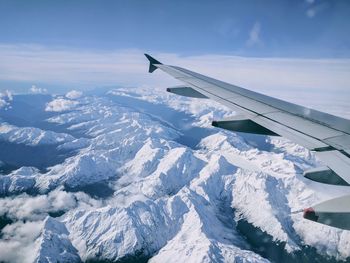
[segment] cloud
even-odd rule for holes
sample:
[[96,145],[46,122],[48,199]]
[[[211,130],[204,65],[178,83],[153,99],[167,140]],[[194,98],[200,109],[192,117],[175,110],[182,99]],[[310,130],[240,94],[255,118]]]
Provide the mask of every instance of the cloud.
[[8,100],[11,101],[13,100],[13,97],[11,91],[7,90],[5,90],[4,95],[7,96]]
[[[179,84],[173,78],[157,70],[151,76],[148,72],[148,63],[141,50],[124,50],[108,51],[57,49],[39,46],[21,45],[0,45],[0,80],[44,82],[66,85],[78,85],[82,87],[91,87],[111,85],[136,86],[167,86]],[[177,54],[154,52],[154,56],[162,62],[185,67],[209,75],[221,78],[226,81],[236,84],[254,84],[254,86],[285,87],[296,87],[324,89],[329,89],[330,86],[347,90],[350,85],[348,74],[350,67],[350,59],[314,59],[292,58],[260,58],[210,54],[184,57]],[[260,25],[254,24],[252,31],[253,39],[259,39]],[[9,56],[11,60],[6,60]]]
[[313,18],[316,14],[316,10],[313,8],[309,8],[306,13],[306,14],[309,18]]
[[35,85],[31,85],[33,86],[31,87],[30,92],[37,94],[43,94],[47,93],[47,89],[43,88],[36,87]]
[[5,101],[7,100],[4,100],[4,99],[0,97],[0,109],[8,105],[9,104]]
[[[296,103],[337,114],[350,116],[349,106],[350,96],[349,85],[350,59],[319,59],[297,58],[258,58],[211,54],[185,57],[178,54],[150,52],[160,61],[168,64],[182,66],[192,70],[224,81]],[[128,87],[133,86],[153,88],[174,86],[182,83],[158,70],[151,74],[147,73],[148,63],[141,50],[119,50],[109,51],[62,49],[28,45],[0,45],[0,80],[37,82],[71,86],[74,85],[83,88],[107,86],[121,86]],[[260,25],[252,27],[252,39],[260,39]],[[48,109],[56,109],[56,107],[49,107]],[[60,101],[64,104],[68,102]]]
[[37,253],[33,252],[38,250],[38,244],[39,243],[35,242],[40,235],[41,231],[43,227],[43,222],[41,221],[32,222],[30,221],[24,222],[21,221],[5,226],[2,232],[2,239],[0,239],[0,259],[5,262],[22,263],[26,263],[33,262]]
[[45,218],[49,212],[67,211],[77,206],[77,199],[75,194],[66,192],[61,190],[56,190],[51,192],[47,195],[40,195],[33,197],[26,194],[22,194],[18,196],[14,197],[8,197],[0,199],[0,216],[6,216],[14,220],[41,220]]
[[261,26],[259,22],[255,22],[252,28],[249,33],[249,39],[247,41],[247,45],[251,47],[252,46],[258,45],[262,43],[260,36],[261,28]]
[[306,16],[311,19],[312,18],[313,18],[318,14],[326,9],[330,7],[329,3],[326,2],[322,3],[315,3],[315,1],[311,0],[307,1],[307,2],[309,5],[308,9],[306,11]]
[[83,93],[80,91],[74,90],[69,91],[68,94],[67,92],[65,96],[70,99],[77,99],[81,97]]
[[47,194],[35,196],[31,196],[27,194],[23,194],[16,196],[1,198],[0,201],[0,216],[6,216],[15,221],[21,220],[28,221],[39,221],[45,219],[49,213],[60,212],[65,212],[78,207],[82,208],[101,207],[104,201],[97,200],[90,197],[86,194],[82,192],[66,192],[61,189],[57,189]]
[[67,212],[76,209],[82,209],[86,210],[99,208],[105,205],[102,200],[97,200],[90,197],[86,194],[81,192],[67,192],[60,189],[57,189],[47,194],[35,196],[24,194],[16,196],[6,197],[0,199],[0,216],[5,216],[13,220],[14,222],[5,226],[1,231],[0,248],[0,261],[18,263],[30,263],[34,261],[39,249],[41,236],[44,225],[44,221],[49,212]]
[[8,109],[6,108],[10,108],[10,102],[13,101],[13,97],[11,92],[8,90],[3,91],[5,92],[0,92],[0,109],[3,108]]
[[58,98],[46,104],[45,112],[46,111],[60,112],[74,109],[79,103],[79,102],[62,98]]

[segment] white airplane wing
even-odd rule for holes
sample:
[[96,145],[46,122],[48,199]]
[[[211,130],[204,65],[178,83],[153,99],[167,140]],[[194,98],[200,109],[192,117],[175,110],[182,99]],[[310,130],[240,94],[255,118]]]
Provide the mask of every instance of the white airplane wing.
[[240,113],[238,117],[231,119],[213,121],[213,125],[219,127],[233,131],[285,137],[301,145],[314,152],[328,166],[304,172],[305,177],[318,182],[339,185],[350,185],[350,120],[335,116],[277,99],[208,77],[177,66],[164,65],[149,55],[145,54],[150,63],[149,68],[150,73],[158,68],[186,84],[186,85],[167,89],[167,91],[184,96],[200,98],[208,98],[218,102]]

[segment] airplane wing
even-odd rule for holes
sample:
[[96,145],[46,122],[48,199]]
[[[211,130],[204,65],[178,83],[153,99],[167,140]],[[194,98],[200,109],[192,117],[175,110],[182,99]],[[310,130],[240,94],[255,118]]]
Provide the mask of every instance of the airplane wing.
[[304,209],[303,217],[309,220],[328,225],[343,229],[350,230],[350,196],[348,195],[328,200],[316,205],[311,208]]
[[216,120],[211,123],[215,126],[234,131],[285,137],[301,145],[314,152],[327,166],[304,172],[304,176],[309,179],[319,182],[337,185],[350,185],[350,120],[328,114],[291,103],[230,84],[200,74],[177,66],[164,65],[146,53],[145,55],[150,62],[149,69],[150,74],[158,68],[186,84],[186,85],[167,89],[167,91],[173,93],[184,96],[200,98],[208,98],[218,102],[240,113],[232,119]]

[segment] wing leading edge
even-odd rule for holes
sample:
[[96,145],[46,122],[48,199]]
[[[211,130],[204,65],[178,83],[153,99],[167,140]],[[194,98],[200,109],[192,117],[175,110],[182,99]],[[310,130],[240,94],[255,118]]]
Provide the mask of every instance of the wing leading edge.
[[[145,54],[150,63],[149,72],[152,72],[158,68],[179,80],[185,83],[187,88],[186,92],[173,92],[180,95],[192,94],[201,94],[203,98],[208,98],[218,102],[240,113],[241,118],[232,120],[214,121],[212,125],[235,131],[246,132],[270,135],[279,135],[287,138],[303,146],[312,151],[315,151],[317,156],[328,166],[324,170],[305,172],[305,177],[315,181],[331,184],[350,185],[350,120],[339,117],[291,103],[249,90],[205,76],[177,66],[164,65],[149,55]],[[173,91],[169,88],[169,92]]]

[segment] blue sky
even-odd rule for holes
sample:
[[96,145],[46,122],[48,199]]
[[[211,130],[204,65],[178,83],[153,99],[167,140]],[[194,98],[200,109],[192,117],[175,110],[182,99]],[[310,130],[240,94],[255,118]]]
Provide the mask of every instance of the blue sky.
[[49,1],[41,0],[32,1],[20,0],[0,0],[0,44],[15,44],[22,43],[48,46],[105,50],[126,49],[137,49],[149,51],[172,52],[182,55],[195,55],[212,53],[244,56],[275,57],[311,57],[315,58],[336,57],[350,57],[350,2],[345,0],[324,1],[320,0],[299,1],[295,0],[285,1],[221,1],[186,1],[180,0],[174,1],[160,0],[140,1],[104,0]]

